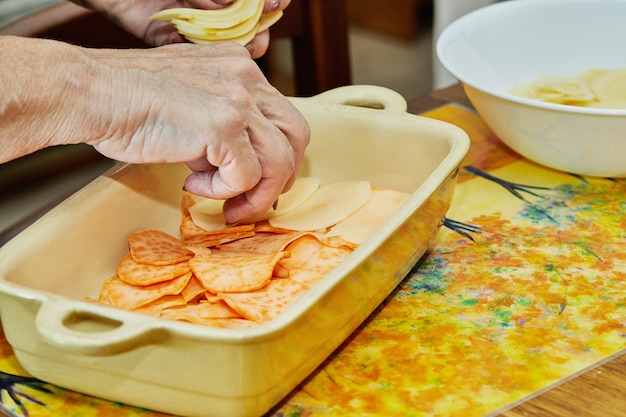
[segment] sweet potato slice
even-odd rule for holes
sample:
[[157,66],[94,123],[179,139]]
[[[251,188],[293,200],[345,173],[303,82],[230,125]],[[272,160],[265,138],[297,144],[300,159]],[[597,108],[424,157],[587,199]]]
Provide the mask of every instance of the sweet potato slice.
[[190,272],[165,282],[144,286],[131,285],[123,281],[116,276],[109,278],[104,284],[98,301],[114,306],[130,310],[142,307],[164,296],[180,294],[191,278],[191,272]]
[[266,322],[276,317],[280,314],[306,291],[309,290],[307,286],[299,282],[289,279],[278,278],[272,280],[264,287],[258,290],[242,293],[219,293],[218,296],[222,298],[227,304],[244,317],[255,322],[260,323]]
[[313,285],[317,282],[342,262],[345,258],[351,254],[353,250],[345,246],[340,246],[334,247],[326,245],[313,236],[309,235],[304,235],[294,241],[285,248],[290,254],[290,256],[281,260],[280,265],[289,271],[289,278],[309,286]]
[[256,233],[254,236],[243,239],[239,239],[235,241],[225,244],[221,248],[222,250],[232,252],[246,252],[265,254],[271,254],[283,251],[286,246],[304,234],[304,232],[292,231],[291,232],[278,234],[274,233]]
[[189,261],[190,267],[205,289],[211,293],[228,292],[240,292],[251,291],[261,288],[268,283],[272,276],[276,263],[288,254],[282,252],[271,254],[237,253],[215,250],[207,257],[194,257]]
[[131,256],[136,262],[151,265],[169,265],[179,263],[190,259],[194,254],[185,249],[181,240],[164,232],[157,230],[140,230],[130,234],[128,239]]
[[170,265],[154,265],[140,264],[133,259],[130,253],[127,253],[118,265],[117,270],[117,274],[121,280],[129,284],[139,286],[143,286],[155,284],[170,280],[185,274],[190,271],[189,263],[186,261]]
[[192,323],[201,324],[208,319],[241,318],[243,317],[229,306],[229,305],[222,301],[216,303],[202,302],[204,303],[187,304],[183,306],[172,307],[162,310],[161,317],[167,319],[184,321]]

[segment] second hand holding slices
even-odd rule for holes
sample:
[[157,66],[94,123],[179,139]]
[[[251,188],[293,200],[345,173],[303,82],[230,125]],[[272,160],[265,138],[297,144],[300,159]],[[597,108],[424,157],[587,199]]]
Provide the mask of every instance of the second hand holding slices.
[[150,19],[161,21],[169,21],[174,24],[178,32],[191,42],[199,44],[205,44],[222,41],[234,41],[244,45],[250,42],[256,34],[268,29],[282,17],[283,11],[277,11],[263,15],[264,0],[237,0],[231,5],[221,9],[209,10],[189,8],[174,8],[161,11],[154,14]]

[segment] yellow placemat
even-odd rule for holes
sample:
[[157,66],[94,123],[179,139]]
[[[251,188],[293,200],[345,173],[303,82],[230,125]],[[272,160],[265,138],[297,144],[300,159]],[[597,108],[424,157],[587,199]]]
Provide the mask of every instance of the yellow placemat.
[[[433,251],[420,262],[387,301],[356,333],[269,415],[277,417],[341,416],[483,416],[507,406],[626,348],[626,223],[625,180],[584,178],[544,168],[522,158],[504,146],[472,111],[450,104],[425,115],[454,123],[468,132],[472,141],[471,150],[463,163],[453,203]],[[165,416],[89,397],[26,378],[4,337],[0,334],[0,379],[3,405],[21,416],[47,416],[51,415],[145,417]]]
[[471,136],[472,147],[462,167],[452,207],[447,215],[447,225],[438,234],[435,250],[423,259],[385,304],[340,350],[277,409],[275,416],[482,416],[493,413],[626,348],[626,218],[623,214],[625,207],[626,181],[583,178],[548,169],[529,162],[505,147],[473,112],[456,106],[447,106],[425,115],[459,125]]

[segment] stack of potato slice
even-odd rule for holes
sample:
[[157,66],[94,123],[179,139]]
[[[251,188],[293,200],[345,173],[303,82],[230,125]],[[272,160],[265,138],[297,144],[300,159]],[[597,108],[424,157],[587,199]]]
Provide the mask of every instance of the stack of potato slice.
[[166,319],[224,328],[252,327],[266,322],[278,316],[346,258],[393,214],[409,197],[407,193],[379,188],[372,188],[368,181],[346,181],[322,185],[319,178],[300,177],[290,190],[282,195],[280,207],[240,225],[225,225],[222,212],[223,201],[203,199],[184,192],[181,204],[180,236],[174,236],[159,230],[145,229],[132,232],[128,238],[129,250],[119,263],[115,274],[105,281],[97,299],[85,298],[90,301]]
[[174,24],[178,32],[193,43],[204,44],[222,41],[234,41],[244,45],[250,42],[256,34],[267,29],[282,17],[282,11],[275,12],[263,15],[264,0],[236,0],[232,5],[225,8],[213,10],[207,10],[188,8],[176,8],[164,10],[153,15],[151,19],[161,21],[169,21]]

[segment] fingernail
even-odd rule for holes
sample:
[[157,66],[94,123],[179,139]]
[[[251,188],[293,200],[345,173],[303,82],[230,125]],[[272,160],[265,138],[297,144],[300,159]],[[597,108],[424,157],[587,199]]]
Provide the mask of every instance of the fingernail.
[[269,11],[275,11],[279,9],[281,3],[280,0],[271,0],[270,2]]
[[246,50],[247,49],[251,56],[254,56],[254,52],[255,46],[254,48],[254,43],[249,43],[245,45]]

